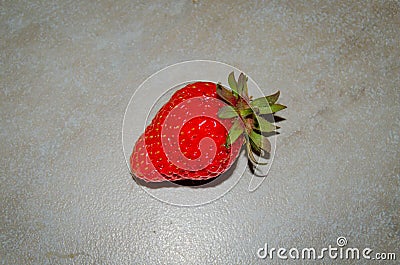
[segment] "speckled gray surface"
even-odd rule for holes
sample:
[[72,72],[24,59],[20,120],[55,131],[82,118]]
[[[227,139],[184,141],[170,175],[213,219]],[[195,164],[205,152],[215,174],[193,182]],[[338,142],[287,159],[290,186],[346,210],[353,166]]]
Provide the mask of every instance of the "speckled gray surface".
[[[345,235],[351,247],[369,247],[378,252],[396,252],[400,260],[400,89],[400,3],[396,1],[251,1],[193,1],[57,1],[2,1],[0,5],[1,85],[1,164],[0,255],[2,264],[242,264],[291,263],[295,261],[259,260],[256,251],[266,243],[271,246],[320,248],[335,244],[337,237]],[[204,206],[189,208],[172,206],[153,199],[131,179],[122,153],[121,134],[123,114],[135,87],[156,71],[168,65],[189,59],[211,59],[231,64],[248,73],[267,93],[279,89],[283,92],[281,100],[290,107],[281,115],[285,117],[277,143],[276,156],[267,180],[253,193],[247,192],[249,173],[245,174],[236,187],[220,199]],[[350,263],[364,264],[365,261],[336,261],[325,259],[323,264]]]

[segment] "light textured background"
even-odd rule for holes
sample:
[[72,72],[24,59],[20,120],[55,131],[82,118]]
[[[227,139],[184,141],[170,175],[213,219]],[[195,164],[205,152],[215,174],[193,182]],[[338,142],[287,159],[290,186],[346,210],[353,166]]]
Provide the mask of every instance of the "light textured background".
[[[352,247],[370,247],[377,251],[396,252],[400,260],[400,79],[400,3],[396,1],[196,1],[58,1],[0,1],[1,69],[1,132],[0,258],[3,264],[267,264],[256,256],[256,250],[268,242],[271,246],[320,248],[335,244],[337,236],[345,236]],[[255,193],[247,192],[248,172],[234,189],[216,202],[197,208],[183,208],[167,205],[152,198],[131,179],[122,153],[121,132],[123,114],[135,87],[151,74],[167,65],[189,59],[209,59],[223,61],[244,70],[261,86],[269,87],[267,93],[280,88],[283,102],[290,107],[281,114],[288,120],[282,122],[275,160],[267,179]],[[337,263],[326,259],[324,264]]]

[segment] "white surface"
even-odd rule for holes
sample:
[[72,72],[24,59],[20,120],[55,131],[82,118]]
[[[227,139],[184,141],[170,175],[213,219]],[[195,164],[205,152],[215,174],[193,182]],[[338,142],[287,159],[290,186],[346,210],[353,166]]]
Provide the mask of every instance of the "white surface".
[[[269,260],[259,260],[255,252],[267,242],[272,246],[321,248],[335,243],[338,236],[345,236],[353,247],[368,247],[383,252],[398,251],[400,243],[400,191],[399,145],[400,120],[399,65],[400,7],[398,1],[346,1],[333,3],[298,1],[289,3],[225,1],[200,1],[195,4],[191,1],[142,1],[95,2],[59,1],[48,2],[6,1],[1,4],[1,109],[1,199],[0,256],[3,264],[266,264]],[[234,189],[216,202],[195,208],[183,208],[167,205],[152,198],[132,181],[125,163],[121,145],[121,130],[123,114],[135,87],[154,72],[170,64],[190,59],[208,59],[226,62],[247,72],[268,93],[280,89],[282,93],[281,101],[290,107],[281,114],[288,120],[282,122],[275,159],[268,178],[255,193],[247,192],[249,174],[245,175]],[[337,263],[326,259],[325,264]]]

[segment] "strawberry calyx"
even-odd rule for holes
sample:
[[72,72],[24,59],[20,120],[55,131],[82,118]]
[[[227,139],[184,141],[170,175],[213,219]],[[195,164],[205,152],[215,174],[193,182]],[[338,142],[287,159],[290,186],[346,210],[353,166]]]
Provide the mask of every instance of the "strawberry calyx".
[[217,94],[228,104],[218,110],[218,117],[222,119],[234,119],[233,124],[228,133],[225,145],[228,147],[231,145],[243,135],[245,139],[245,143],[248,157],[253,164],[263,165],[268,164],[257,161],[255,155],[262,156],[271,152],[271,144],[266,135],[274,132],[280,128],[266,119],[264,115],[272,115],[281,110],[287,107],[277,103],[280,95],[280,91],[270,95],[252,100],[252,96],[249,96],[247,82],[248,79],[242,72],[236,81],[233,71],[228,75],[228,82],[230,90],[224,87],[219,83],[217,85]]

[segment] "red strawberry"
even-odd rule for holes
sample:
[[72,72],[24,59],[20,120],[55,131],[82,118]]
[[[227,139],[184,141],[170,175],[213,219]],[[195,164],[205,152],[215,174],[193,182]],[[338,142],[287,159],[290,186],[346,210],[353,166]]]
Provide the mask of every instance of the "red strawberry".
[[286,107],[275,103],[279,96],[279,92],[273,95],[251,101],[248,95],[246,82],[247,78],[241,73],[237,83],[232,72],[228,79],[232,91],[227,89],[218,84],[207,82],[198,82],[190,84],[177,91],[165,105],[160,109],[151,123],[135,144],[130,160],[132,172],[137,177],[149,182],[172,181],[189,179],[194,180],[203,180],[216,177],[226,171],[237,158],[243,144],[245,141],[249,157],[253,162],[258,163],[251,152],[262,154],[262,150],[269,152],[270,147],[269,142],[262,132],[270,132],[277,128],[259,115],[261,114],[270,114]]

